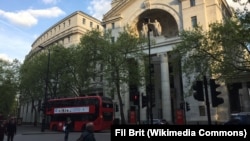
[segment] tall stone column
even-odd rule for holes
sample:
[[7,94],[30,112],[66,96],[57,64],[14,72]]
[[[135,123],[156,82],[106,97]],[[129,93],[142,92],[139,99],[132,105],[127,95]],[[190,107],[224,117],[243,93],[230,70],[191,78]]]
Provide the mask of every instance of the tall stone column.
[[[142,81],[142,85],[143,86],[139,87],[140,99],[140,114],[139,112],[140,116],[140,120],[142,121],[146,121],[147,119],[147,109],[146,107],[142,108],[142,97],[143,95],[146,96],[146,87],[145,89],[146,83],[144,78],[141,79],[143,79]],[[137,62],[138,60],[139,67],[143,67],[144,68],[145,67],[144,64],[143,60],[139,60],[138,58]],[[141,69],[143,70],[145,69]]]
[[161,62],[160,61],[161,71],[161,78],[162,100],[162,110],[163,118],[170,122],[172,121],[171,114],[171,101],[170,86],[169,69],[168,61],[168,57],[167,53],[163,53],[165,54],[160,54]]

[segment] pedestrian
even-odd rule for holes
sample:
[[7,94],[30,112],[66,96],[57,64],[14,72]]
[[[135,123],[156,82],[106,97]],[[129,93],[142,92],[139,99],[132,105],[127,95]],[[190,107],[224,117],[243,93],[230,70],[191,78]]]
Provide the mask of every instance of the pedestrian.
[[16,129],[17,131],[16,127],[16,123],[14,119],[15,118],[11,118],[9,122],[7,123],[6,127],[7,137],[7,141],[13,141],[14,136],[16,133]]
[[93,122],[89,122],[88,124],[87,122],[85,129],[82,134],[82,140],[80,141],[96,141],[94,134],[94,126]]
[[0,121],[0,141],[4,141],[4,136],[6,132],[6,129],[3,121]]
[[71,129],[71,123],[72,123],[70,118],[67,118],[67,119],[64,125],[65,129],[64,130],[65,136],[64,137],[64,141],[68,141],[69,133]]

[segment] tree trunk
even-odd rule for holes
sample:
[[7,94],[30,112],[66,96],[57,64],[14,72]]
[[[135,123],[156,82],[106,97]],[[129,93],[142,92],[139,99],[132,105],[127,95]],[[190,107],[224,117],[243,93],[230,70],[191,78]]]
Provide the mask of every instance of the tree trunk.
[[116,71],[116,76],[117,76],[115,80],[117,81],[115,81],[116,85],[116,87],[119,103],[120,109],[121,123],[122,124],[126,124],[125,118],[124,114],[123,105],[122,99],[120,91],[120,81],[118,80],[121,80],[117,78],[121,78],[118,76],[120,76],[119,71]]

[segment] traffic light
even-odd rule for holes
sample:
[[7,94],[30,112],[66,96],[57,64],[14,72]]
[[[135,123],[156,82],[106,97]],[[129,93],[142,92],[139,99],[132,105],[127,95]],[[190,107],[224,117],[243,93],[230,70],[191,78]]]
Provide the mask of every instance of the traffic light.
[[223,98],[218,97],[216,97],[222,93],[215,90],[219,87],[220,87],[220,85],[215,83],[215,79],[210,79],[210,85],[211,95],[212,103],[212,107],[216,107],[221,104],[224,103],[224,102]]
[[129,87],[130,101],[134,101],[134,96],[137,92],[138,94],[138,90],[137,86],[133,85],[129,86]]
[[142,95],[142,108],[146,107],[148,104],[147,96]]
[[190,106],[188,102],[186,102],[186,111],[190,111]]
[[138,92],[137,94],[136,92],[133,97],[134,106],[135,105],[139,105],[139,100],[140,102],[139,96]]
[[150,73],[153,74],[154,72],[154,64],[150,64]]
[[184,103],[182,101],[180,104],[180,109],[184,110]]
[[203,82],[201,81],[196,81],[196,82],[192,87],[193,91],[194,90],[193,96],[195,97],[193,98],[199,101],[204,101],[203,85]]

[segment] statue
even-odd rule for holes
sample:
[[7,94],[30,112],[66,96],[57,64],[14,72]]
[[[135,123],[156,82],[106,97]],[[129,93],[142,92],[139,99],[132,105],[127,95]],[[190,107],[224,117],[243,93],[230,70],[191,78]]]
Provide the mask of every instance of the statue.
[[142,36],[145,37],[147,36],[148,30],[148,25],[144,23],[142,25],[142,29],[141,33],[142,31]]
[[159,36],[161,36],[162,31],[162,27],[161,26],[159,21],[158,23],[158,19],[157,21],[156,18],[154,22],[150,22],[150,19],[149,22],[147,24],[145,23],[142,24],[142,32],[141,30],[142,36],[146,37],[147,35],[148,30],[149,30],[153,31],[153,35],[154,37]]
[[160,24],[155,18],[155,22],[152,23],[154,28],[153,30],[154,36],[160,36],[162,31],[162,29]]

